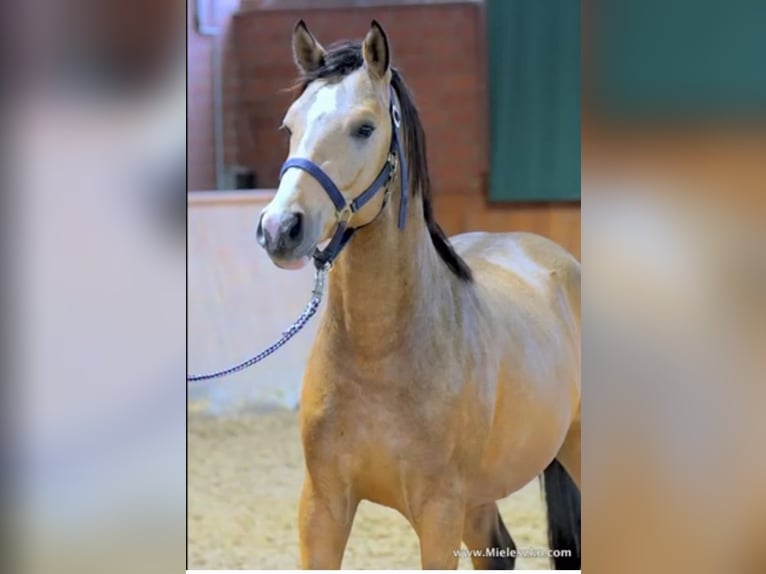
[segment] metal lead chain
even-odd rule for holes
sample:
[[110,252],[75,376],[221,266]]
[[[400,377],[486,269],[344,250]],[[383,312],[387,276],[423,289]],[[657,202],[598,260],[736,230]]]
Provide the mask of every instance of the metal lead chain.
[[314,286],[312,292],[312,297],[302,314],[298,318],[287,330],[283,331],[281,338],[273,344],[255,356],[241,363],[227,369],[211,373],[187,376],[187,382],[203,381],[223,377],[238,372],[258,363],[278,350],[301,330],[316,313],[321,303],[325,288],[327,272],[330,269],[326,266],[316,269]]

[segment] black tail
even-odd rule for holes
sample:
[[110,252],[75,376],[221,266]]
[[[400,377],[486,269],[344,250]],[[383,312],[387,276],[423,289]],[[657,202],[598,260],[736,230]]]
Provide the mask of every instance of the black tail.
[[558,556],[554,554],[553,561],[556,570],[581,570],[581,503],[579,489],[566,471],[556,459],[545,469],[542,480],[548,511],[549,546],[554,551],[571,551],[570,556]]

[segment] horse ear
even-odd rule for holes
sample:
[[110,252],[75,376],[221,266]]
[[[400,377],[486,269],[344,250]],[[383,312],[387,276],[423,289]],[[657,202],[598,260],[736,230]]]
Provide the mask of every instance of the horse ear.
[[318,68],[323,65],[326,52],[316,39],[308,29],[304,21],[301,19],[296,24],[293,31],[292,40],[292,47],[294,60],[299,69],[304,72],[310,72]]
[[390,52],[387,37],[382,27],[376,20],[372,20],[370,29],[365,37],[362,50],[365,66],[373,77],[377,79],[382,79],[389,70],[390,60]]

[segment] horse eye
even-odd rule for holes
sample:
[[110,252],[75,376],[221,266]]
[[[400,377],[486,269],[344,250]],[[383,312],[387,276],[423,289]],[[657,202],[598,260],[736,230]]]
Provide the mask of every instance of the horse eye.
[[375,129],[374,125],[367,124],[363,124],[357,128],[353,135],[357,138],[363,139],[367,139],[371,136]]

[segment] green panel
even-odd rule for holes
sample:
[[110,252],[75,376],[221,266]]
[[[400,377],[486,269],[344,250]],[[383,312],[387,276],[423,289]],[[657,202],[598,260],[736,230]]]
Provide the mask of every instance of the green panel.
[[496,201],[570,201],[580,199],[580,0],[486,0],[488,43],[490,107],[490,199]]
[[595,94],[599,108],[622,118],[715,120],[766,118],[766,2],[761,0],[643,0],[639,2],[615,1],[605,2],[593,27],[596,39],[590,52],[595,60],[594,73]]

